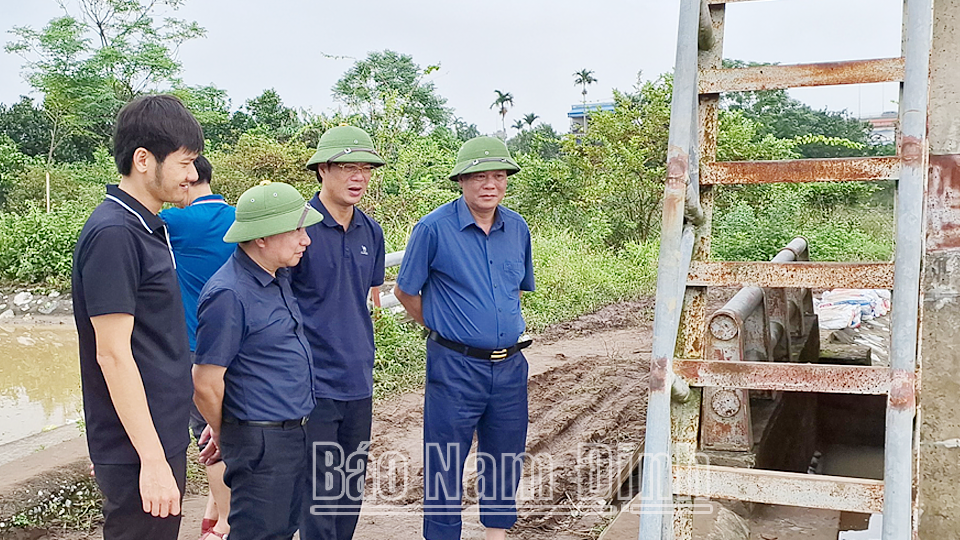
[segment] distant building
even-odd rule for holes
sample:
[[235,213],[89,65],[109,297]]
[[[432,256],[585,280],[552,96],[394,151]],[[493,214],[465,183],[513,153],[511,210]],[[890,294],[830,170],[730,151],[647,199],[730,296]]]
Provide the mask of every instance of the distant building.
[[871,136],[879,143],[884,144],[895,143],[897,130],[899,121],[898,113],[895,111],[888,111],[876,116],[863,117],[859,120],[870,123],[871,127]]
[[571,122],[570,127],[571,132],[579,132],[583,130],[585,121],[585,117],[589,117],[592,112],[601,111],[612,112],[615,108],[615,103],[611,101],[609,102],[599,102],[583,104],[575,104],[571,106],[571,110],[567,115]]

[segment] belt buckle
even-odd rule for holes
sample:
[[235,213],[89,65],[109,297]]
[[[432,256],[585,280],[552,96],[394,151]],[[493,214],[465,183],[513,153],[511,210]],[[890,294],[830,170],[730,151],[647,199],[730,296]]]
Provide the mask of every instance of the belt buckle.
[[305,416],[301,418],[299,424],[300,426],[304,426],[307,422],[309,417],[307,416]]
[[500,349],[491,351],[490,358],[491,361],[500,361],[506,359],[508,350],[506,348]]

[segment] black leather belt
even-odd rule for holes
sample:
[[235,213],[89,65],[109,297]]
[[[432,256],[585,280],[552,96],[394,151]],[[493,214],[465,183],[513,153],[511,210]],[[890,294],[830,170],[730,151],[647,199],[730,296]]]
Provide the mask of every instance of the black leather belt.
[[277,428],[287,430],[302,426],[306,424],[308,420],[307,416],[297,419],[278,421],[253,421],[241,420],[226,416],[221,420],[225,423],[243,426],[266,428]]
[[430,331],[428,338],[449,349],[471,357],[496,362],[502,361],[532,344],[532,340],[525,340],[507,348],[492,350],[471,347],[445,338],[440,335],[435,331]]

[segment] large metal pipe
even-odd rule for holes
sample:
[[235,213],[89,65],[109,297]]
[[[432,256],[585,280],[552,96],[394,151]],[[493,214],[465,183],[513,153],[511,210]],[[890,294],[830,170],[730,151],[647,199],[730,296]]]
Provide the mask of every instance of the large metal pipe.
[[651,361],[645,451],[641,484],[641,510],[639,536],[641,540],[672,539],[673,494],[671,466],[670,407],[673,376],[671,366],[675,351],[679,319],[688,267],[683,267],[682,238],[686,196],[689,182],[690,158],[697,109],[694,105],[697,92],[697,43],[701,0],[681,0],[667,161],[667,175],[663,202],[660,252],[658,266],[657,288]]
[[928,155],[926,135],[929,59],[932,37],[932,0],[907,0],[904,20],[905,32],[904,46],[905,68],[902,90],[900,118],[901,131],[898,152],[902,161],[898,185],[896,251],[892,301],[891,362],[891,383],[886,416],[884,481],[883,540],[907,540],[912,537],[913,509],[912,505],[914,418],[916,410],[915,380],[921,259],[923,246],[923,204]]

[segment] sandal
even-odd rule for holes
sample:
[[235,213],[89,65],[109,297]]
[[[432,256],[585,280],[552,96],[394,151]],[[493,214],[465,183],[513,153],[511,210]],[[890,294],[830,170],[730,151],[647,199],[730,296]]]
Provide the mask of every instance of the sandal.
[[204,518],[201,522],[201,538],[215,526],[218,521],[217,519],[212,519]]
[[200,540],[227,540],[229,533],[221,533],[211,529],[205,533],[201,536]]

